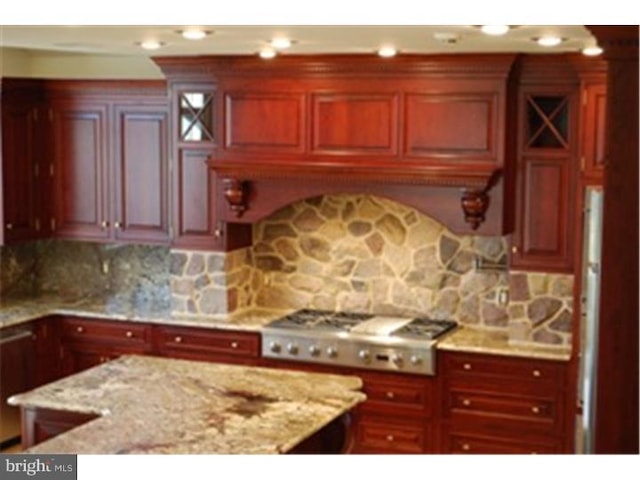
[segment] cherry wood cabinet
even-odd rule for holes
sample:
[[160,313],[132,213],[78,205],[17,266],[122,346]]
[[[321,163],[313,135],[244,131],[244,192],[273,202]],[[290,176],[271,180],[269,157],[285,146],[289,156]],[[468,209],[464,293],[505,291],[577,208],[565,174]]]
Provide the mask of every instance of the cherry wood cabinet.
[[567,364],[560,362],[464,353],[440,352],[438,360],[442,366],[441,388],[442,416],[441,449],[443,453],[558,453],[569,452],[571,441],[568,426],[572,424],[567,417],[566,402],[568,395]]
[[250,365],[256,365],[259,359],[260,349],[260,337],[258,333],[252,332],[243,332],[192,327],[155,326],[154,335],[154,353],[169,357],[214,362]]
[[97,418],[97,415],[66,411],[62,411],[40,408],[31,408],[23,407],[21,410],[22,424],[21,445],[24,450],[35,445],[72,429]]
[[583,177],[596,180],[602,182],[603,178],[605,161],[605,152],[604,148],[606,108],[607,97],[606,92],[606,84],[603,81],[586,84],[583,88],[582,97],[582,111],[581,172]]
[[[115,241],[145,243],[167,243],[169,238],[169,172],[168,107],[163,83],[147,82],[133,86],[126,84],[98,82],[62,82],[53,84],[50,105],[51,130],[56,211],[52,223],[57,236],[92,241]],[[138,90],[146,87],[144,95]]]

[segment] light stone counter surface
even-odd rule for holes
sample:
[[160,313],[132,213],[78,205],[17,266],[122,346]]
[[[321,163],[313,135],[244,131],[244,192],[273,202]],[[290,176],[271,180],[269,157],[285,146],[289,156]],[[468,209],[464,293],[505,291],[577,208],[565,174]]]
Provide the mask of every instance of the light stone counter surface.
[[96,419],[31,448],[28,453],[116,454],[122,453],[183,454],[269,454],[286,452],[365,399],[365,395],[359,391],[363,381],[355,377],[307,373],[252,367],[235,366],[142,356],[124,356],[119,359],[85,371],[29,392],[12,397],[9,402],[15,405],[102,415]]

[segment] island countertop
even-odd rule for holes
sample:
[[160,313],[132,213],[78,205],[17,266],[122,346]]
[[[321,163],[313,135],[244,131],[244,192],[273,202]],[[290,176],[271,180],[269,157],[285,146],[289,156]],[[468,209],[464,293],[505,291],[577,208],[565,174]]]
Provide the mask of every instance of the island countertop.
[[298,372],[263,368],[216,364],[154,357],[128,355],[9,399],[10,404],[27,408],[38,408],[98,415],[96,419],[28,449],[28,453],[115,454],[121,453],[182,454],[260,454],[285,453],[367,398],[359,391],[363,382],[356,377]]

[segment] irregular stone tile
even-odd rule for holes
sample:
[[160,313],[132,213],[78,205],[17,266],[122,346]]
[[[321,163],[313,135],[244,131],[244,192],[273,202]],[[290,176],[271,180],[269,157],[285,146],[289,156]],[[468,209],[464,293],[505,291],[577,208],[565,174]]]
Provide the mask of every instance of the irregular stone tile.
[[337,208],[327,203],[323,203],[323,204],[320,208],[320,215],[325,218],[323,219],[330,220],[334,220],[338,219],[339,211]]
[[171,283],[171,289],[173,293],[180,295],[191,295],[194,290],[194,282],[192,279],[184,278],[172,278]]
[[467,275],[464,277],[460,288],[460,292],[463,297],[466,297],[470,295],[477,295],[487,291],[496,286],[499,280],[498,275],[494,273],[473,273]]
[[171,301],[171,309],[172,313],[176,313],[178,314],[187,312],[187,298],[182,298],[174,296],[172,296]]
[[509,317],[505,308],[496,305],[488,302],[484,302],[482,306],[482,312],[483,324],[494,327],[506,327],[508,323]]
[[434,307],[437,318],[452,318],[455,314],[460,302],[460,297],[457,291],[450,289],[438,293],[436,296],[435,306]]
[[367,292],[368,290],[368,284],[360,280],[351,280],[351,288],[356,292]]
[[267,254],[274,253],[275,251],[271,244],[264,242],[260,242],[256,244],[255,244],[253,248],[255,254],[259,255],[260,254]]
[[289,282],[292,288],[312,293],[316,293],[323,289],[324,283],[320,278],[312,276],[297,274],[299,275],[291,275]]
[[473,269],[475,255],[471,252],[467,250],[462,250],[457,253],[453,258],[449,264],[448,269],[454,272],[461,274],[467,273],[472,271]]
[[562,297],[566,297],[570,298],[574,296],[573,295],[574,280],[572,275],[554,275],[552,280],[551,289],[551,294],[555,296]]
[[371,253],[376,256],[380,256],[383,252],[385,245],[384,239],[378,232],[374,232],[365,239],[365,242]]
[[194,300],[192,299],[188,299],[187,302],[187,307],[186,312],[190,314],[196,314],[200,313]]
[[572,315],[570,311],[565,308],[553,321],[548,324],[549,328],[555,332],[559,332],[570,333],[572,330],[572,324],[573,320]]
[[342,220],[346,222],[351,220],[354,216],[356,211],[354,203],[351,201],[347,201],[343,209],[341,214]]
[[352,292],[345,292],[344,294],[338,297],[338,310],[342,311],[355,312],[366,312],[370,311],[370,305],[371,303],[368,295],[362,293]]
[[411,210],[404,215],[404,223],[409,226],[410,226],[418,222],[418,216],[416,212],[412,210]]
[[348,276],[353,270],[356,264],[356,261],[352,259],[346,259],[334,264],[330,264],[329,267],[328,273],[330,276],[337,277]]
[[387,301],[388,295],[389,290],[390,292],[391,283],[388,279],[378,278],[370,282],[371,286],[371,293],[373,301],[372,304],[376,306],[376,307]]
[[238,309],[238,291],[236,288],[232,288],[227,291],[227,304],[226,311],[229,313],[231,313]]
[[371,252],[367,247],[360,244],[355,244],[347,242],[343,242],[345,243],[340,243],[335,246],[335,258],[338,259],[342,258],[349,257],[361,260],[367,259],[371,258]]
[[214,273],[219,272],[224,270],[225,262],[225,256],[221,254],[214,254],[208,255],[207,262],[207,273]]
[[200,299],[198,303],[200,313],[205,314],[210,314],[227,313],[227,290],[210,288],[202,291]]
[[379,259],[375,258],[367,259],[361,261],[357,264],[353,273],[353,277],[364,278],[370,278],[380,276],[382,272],[381,263]]
[[521,342],[526,342],[530,340],[529,338],[531,330],[529,322],[523,321],[516,321],[510,320],[508,327],[508,337],[510,341]]
[[311,307],[315,309],[327,310],[332,311],[336,311],[337,309],[336,297],[327,295],[317,295],[313,297],[311,303]]
[[529,290],[532,297],[543,295],[547,293],[548,279],[548,275],[544,274],[528,274],[527,276],[529,284]]
[[327,241],[321,238],[313,236],[304,236],[299,239],[299,243],[301,251],[308,256],[313,258],[322,262],[328,262],[331,258],[330,256],[331,246]]
[[476,324],[480,323],[479,301],[477,296],[472,296],[461,301],[460,306],[458,312],[458,319],[460,323],[465,324]]
[[180,252],[172,252],[170,256],[170,273],[173,275],[182,275],[184,271],[184,267],[186,266],[188,258],[187,254]]
[[496,262],[506,251],[506,242],[502,237],[486,236],[475,236],[473,239],[473,245],[475,250],[480,253],[484,257]]
[[312,297],[310,295],[300,292],[293,294],[290,288],[279,286],[271,286],[271,287],[263,289],[256,295],[255,301],[257,306],[271,308],[286,308],[297,309],[306,308],[310,303]]
[[304,257],[299,262],[295,264],[295,271],[305,274],[312,275],[321,275],[324,269],[325,264],[319,262],[315,260],[310,258]]
[[510,319],[512,320],[517,319],[521,319],[525,318],[526,313],[524,305],[515,305],[511,304],[513,305],[509,305],[508,311]]
[[192,276],[200,274],[204,272],[205,268],[204,256],[199,253],[192,253],[186,269],[186,275]]
[[370,197],[360,197],[360,201],[356,211],[356,216],[360,219],[369,220],[373,221],[379,218],[384,212],[381,206],[377,201]]
[[284,263],[282,259],[276,256],[272,255],[258,255],[255,260],[256,264],[256,267],[266,272],[276,271],[280,271],[284,269]]
[[288,237],[294,238],[298,235],[296,233],[290,225],[285,223],[270,223],[265,225],[262,237],[263,241],[268,243],[279,238]]
[[357,220],[349,223],[347,227],[348,231],[354,236],[358,237],[363,236],[370,232],[373,228],[371,223],[359,220]]
[[298,231],[305,232],[311,232],[316,230],[326,221],[320,217],[315,209],[309,208],[305,209],[293,219],[293,224]]
[[447,265],[448,263],[453,257],[458,250],[460,246],[460,242],[454,239],[447,235],[441,235],[439,242],[439,249],[440,261],[442,265]]
[[552,318],[555,316],[562,306],[562,302],[558,299],[547,297],[541,297],[533,300],[527,307],[527,316],[535,326],[539,325]]
[[296,249],[294,241],[288,238],[282,238],[275,241],[275,248],[278,254],[286,260],[291,262],[297,260],[300,255]]
[[549,344],[553,344],[557,345],[562,343],[562,337],[556,333],[551,332],[545,329],[539,329],[533,333],[533,340],[538,343]]
[[199,276],[196,280],[194,284],[194,288],[199,289],[204,287],[210,284],[211,282],[208,275],[204,274]]
[[386,214],[374,223],[376,227],[387,240],[397,245],[401,245],[404,243],[406,236],[406,230],[404,226],[398,218],[389,214]]
[[434,244],[445,229],[440,224],[424,215],[418,215],[418,222],[410,226],[407,237],[407,246],[411,248],[421,248],[428,244]]
[[452,273],[445,273],[442,277],[442,281],[440,287],[442,288],[453,287],[457,287],[461,284],[461,279],[459,275]]
[[318,235],[330,241],[345,242],[345,237],[348,236],[346,226],[342,222],[334,221],[329,221],[322,224],[321,226],[316,232]]
[[436,255],[436,246],[428,246],[416,250],[413,254],[413,264],[415,269],[420,270],[428,269],[433,270],[441,268]]
[[224,287],[227,285],[227,274],[224,272],[219,272],[217,273],[209,276],[210,279],[213,284],[217,286]]
[[528,275],[524,273],[514,273],[509,275],[509,295],[510,301],[518,302],[523,301],[527,301],[531,298],[529,290],[529,286]]

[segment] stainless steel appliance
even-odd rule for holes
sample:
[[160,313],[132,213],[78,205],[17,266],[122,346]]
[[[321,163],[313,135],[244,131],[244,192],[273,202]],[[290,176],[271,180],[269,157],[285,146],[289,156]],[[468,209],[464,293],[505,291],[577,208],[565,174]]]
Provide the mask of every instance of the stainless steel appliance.
[[262,357],[379,370],[431,375],[435,373],[435,351],[436,339],[446,332],[456,327],[456,322],[448,320],[435,320],[427,318],[409,318],[358,313],[337,312],[303,309],[274,321],[262,329]]

